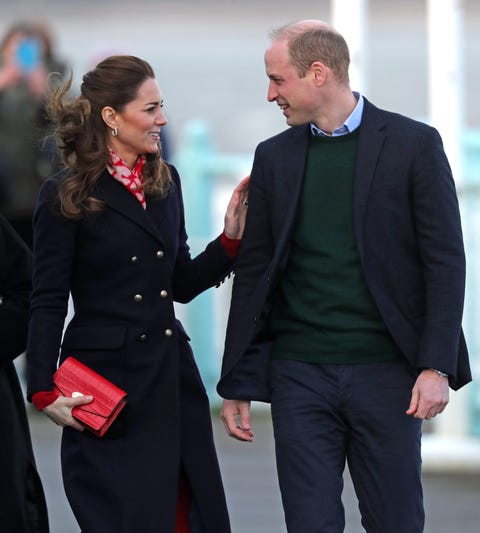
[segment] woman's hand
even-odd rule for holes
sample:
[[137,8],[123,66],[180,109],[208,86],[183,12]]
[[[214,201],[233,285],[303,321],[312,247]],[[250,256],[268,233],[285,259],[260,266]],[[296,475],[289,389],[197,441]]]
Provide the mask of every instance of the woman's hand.
[[93,396],[81,396],[73,398],[63,396],[59,396],[54,402],[47,406],[42,411],[54,422],[61,427],[69,426],[79,431],[83,431],[86,428],[72,416],[72,408],[76,406],[83,405],[89,403],[93,400]]
[[228,204],[224,220],[225,226],[224,231],[226,236],[231,239],[240,239],[242,238],[245,225],[245,221],[248,204],[248,193],[250,176],[246,176],[234,190],[231,198]]

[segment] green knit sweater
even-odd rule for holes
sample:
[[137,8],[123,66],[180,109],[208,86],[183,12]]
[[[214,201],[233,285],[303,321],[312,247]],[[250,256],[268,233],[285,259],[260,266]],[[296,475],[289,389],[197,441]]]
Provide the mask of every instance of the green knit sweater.
[[353,218],[353,184],[354,166],[358,137],[358,130],[340,137],[311,137],[303,186],[292,238],[292,243],[287,266],[275,295],[271,321],[271,326],[274,340],[272,354],[273,359],[293,359],[316,363],[363,363],[395,360],[400,357],[399,351],[388,332],[368,289],[362,273],[354,235]]

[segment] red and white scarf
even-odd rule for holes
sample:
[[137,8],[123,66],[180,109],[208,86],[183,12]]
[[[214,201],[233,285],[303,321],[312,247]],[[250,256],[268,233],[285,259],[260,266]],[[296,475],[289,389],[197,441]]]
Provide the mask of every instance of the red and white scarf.
[[113,177],[127,188],[137,199],[141,204],[144,209],[146,209],[146,201],[143,186],[142,172],[146,159],[144,155],[139,156],[133,169],[129,169],[125,163],[113,149],[109,148],[110,158],[109,163],[107,166],[108,170]]

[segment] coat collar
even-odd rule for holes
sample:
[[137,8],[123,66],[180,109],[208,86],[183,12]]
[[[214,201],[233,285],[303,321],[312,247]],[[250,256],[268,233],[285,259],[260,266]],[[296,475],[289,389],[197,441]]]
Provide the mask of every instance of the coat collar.
[[[95,191],[95,196],[121,215],[126,217],[149,233],[158,241],[163,242],[159,230],[153,222],[151,217],[143,208],[141,204],[126,188],[126,187],[112,177],[106,169],[99,179]],[[147,210],[159,221],[164,215],[163,209],[160,202],[147,197]]]

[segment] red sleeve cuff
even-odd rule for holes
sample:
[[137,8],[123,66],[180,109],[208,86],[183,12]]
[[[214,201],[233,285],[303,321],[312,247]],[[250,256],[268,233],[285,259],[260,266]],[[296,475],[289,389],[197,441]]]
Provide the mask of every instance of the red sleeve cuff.
[[221,236],[221,243],[225,251],[229,257],[234,258],[238,255],[239,250],[241,242],[241,239],[232,239],[226,236],[224,231]]
[[40,391],[32,394],[32,402],[39,411],[43,410],[47,406],[54,402],[58,397],[56,393],[52,391]]

